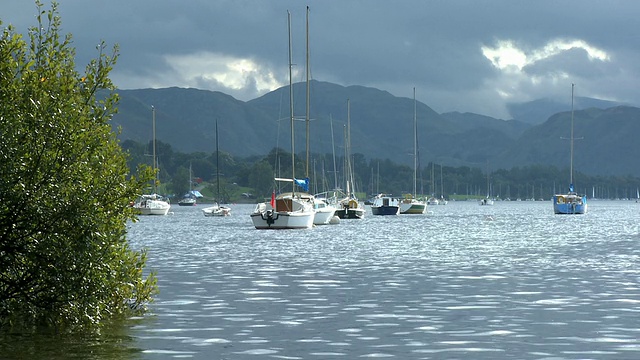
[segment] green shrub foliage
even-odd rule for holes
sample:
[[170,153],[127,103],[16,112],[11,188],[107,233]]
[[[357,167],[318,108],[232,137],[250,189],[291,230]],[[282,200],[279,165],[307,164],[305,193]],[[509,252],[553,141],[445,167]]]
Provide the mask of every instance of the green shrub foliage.
[[4,28],[0,41],[0,221],[0,327],[52,327],[58,329],[86,328],[98,325],[111,318],[143,309],[156,291],[155,274],[144,272],[145,252],[129,249],[126,237],[127,220],[135,220],[135,215],[128,205],[151,178],[149,168],[141,168],[138,177],[129,177],[126,157],[108,123],[116,110],[117,97],[108,75],[117,59],[118,47],[107,55],[103,42],[97,46],[98,57],[87,65],[83,74],[77,71],[74,64],[75,53],[70,35],[60,36],[61,23],[55,2],[49,10],[43,10],[41,2],[36,2],[38,26],[28,29],[28,42],[10,26]]

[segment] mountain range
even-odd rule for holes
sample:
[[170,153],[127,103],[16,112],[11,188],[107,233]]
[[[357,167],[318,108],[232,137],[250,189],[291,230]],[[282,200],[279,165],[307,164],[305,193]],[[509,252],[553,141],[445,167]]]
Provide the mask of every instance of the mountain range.
[[[289,151],[291,146],[289,90],[286,86],[249,101],[241,101],[221,92],[184,88],[117,90],[120,97],[118,113],[112,119],[113,128],[121,128],[120,141],[129,139],[142,143],[152,140],[152,105],[156,111],[156,139],[169,144],[178,152],[211,152],[215,151],[215,124],[218,120],[219,149],[239,157],[263,156],[276,146]],[[514,118],[506,120],[472,113],[438,113],[426,104],[416,101],[415,110],[418,132],[419,162],[425,164],[432,162],[453,166],[481,167],[485,169],[509,168],[538,164],[569,168],[570,154],[571,104],[542,99],[527,103],[511,104],[509,108]],[[383,90],[361,86],[344,86],[315,80],[310,82],[309,148],[311,153],[344,153],[347,121],[350,125],[351,153],[362,153],[368,159],[389,159],[397,163],[413,164],[414,99],[397,97]],[[640,176],[640,168],[634,165],[640,155],[640,143],[635,140],[640,131],[640,108],[596,99],[576,98],[574,116],[574,170],[593,175],[627,175]],[[294,141],[296,154],[303,154],[306,146],[306,82],[293,84],[295,129]]]

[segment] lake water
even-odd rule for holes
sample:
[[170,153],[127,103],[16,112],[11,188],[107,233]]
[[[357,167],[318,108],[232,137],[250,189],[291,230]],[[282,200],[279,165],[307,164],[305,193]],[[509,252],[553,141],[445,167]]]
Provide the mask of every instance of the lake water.
[[248,216],[253,205],[234,205],[231,218],[203,217],[201,207],[172,207],[173,214],[165,217],[141,217],[139,222],[130,224],[129,233],[133,248],[148,247],[148,267],[156,271],[160,292],[149,314],[104,339],[83,339],[56,346],[47,341],[30,343],[36,358],[64,358],[73,354],[81,358],[166,359],[329,359],[384,358],[407,359],[640,359],[640,205],[632,201],[592,201],[587,215],[554,215],[550,201],[542,202],[498,202],[493,206],[480,206],[475,202],[452,202],[443,206],[429,206],[429,214],[373,217],[369,208],[365,220],[344,220],[339,224],[305,230],[255,231]]

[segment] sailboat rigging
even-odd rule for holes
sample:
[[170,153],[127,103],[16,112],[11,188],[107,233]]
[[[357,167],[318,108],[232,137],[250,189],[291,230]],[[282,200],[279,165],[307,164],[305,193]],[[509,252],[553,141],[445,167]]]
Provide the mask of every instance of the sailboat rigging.
[[138,210],[140,215],[167,215],[170,208],[170,204],[157,194],[157,169],[156,146],[156,128],[155,124],[156,120],[155,106],[152,106],[152,146],[153,150],[152,159],[152,167],[154,175],[153,184],[153,194],[147,195],[142,195],[133,205],[134,208]]
[[413,121],[413,190],[412,194],[405,195],[404,199],[399,203],[400,211],[399,209],[400,214],[425,214],[427,205],[423,200],[418,200],[416,195],[417,189],[417,162],[418,158],[417,135],[417,111],[416,90],[414,86],[413,91],[414,108]]
[[307,186],[308,190],[308,182],[300,181],[295,178],[295,148],[294,125],[294,108],[293,95],[292,68],[291,13],[287,11],[289,43],[289,87],[290,109],[291,145],[292,176],[290,179],[284,178],[275,178],[275,181],[288,182],[292,183],[292,189],[291,193],[280,194],[276,197],[274,189],[270,203],[258,203],[250,216],[256,229],[303,229],[312,227],[315,213],[310,200],[304,193],[297,194],[295,190],[296,185]]
[[216,202],[212,206],[202,209],[204,216],[229,216],[231,213],[231,208],[226,206],[220,205],[221,200],[220,183],[219,158],[219,145],[218,124],[218,120],[216,119],[215,127],[216,139],[216,177],[217,189]]
[[583,214],[587,212],[587,195],[578,195],[574,188],[573,177],[574,139],[576,139],[574,136],[574,88],[575,84],[572,83],[571,94],[571,117],[570,146],[570,171],[569,192],[565,194],[557,194],[553,196],[553,205],[555,214]]
[[[310,146],[310,73],[309,38],[309,6],[307,6],[306,10],[306,111],[305,115],[306,129],[306,162],[305,181],[309,182]],[[325,194],[318,194],[314,195],[304,194],[304,198],[309,199],[313,207],[314,213],[313,225],[325,225],[330,223],[334,216],[336,209],[335,207],[328,203]],[[316,191],[317,187],[313,189]]]
[[347,123],[344,129],[345,156],[344,175],[346,195],[341,199],[337,201],[335,214],[341,219],[360,219],[364,218],[365,210],[362,204],[357,198],[355,194],[353,172],[350,159],[351,155],[350,150],[350,100],[347,98]]

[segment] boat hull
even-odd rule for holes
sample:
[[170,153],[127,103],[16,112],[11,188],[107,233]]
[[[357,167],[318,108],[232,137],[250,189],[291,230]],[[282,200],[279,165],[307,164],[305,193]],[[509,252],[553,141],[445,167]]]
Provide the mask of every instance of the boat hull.
[[[274,200],[276,205],[275,209],[268,203],[261,203],[257,204],[253,212],[250,216],[253,224],[256,229],[300,229],[311,228],[314,224],[315,213],[309,201],[296,199],[286,196],[278,198]],[[276,210],[278,209],[287,209],[285,210]]]
[[221,206],[216,205],[202,209],[204,217],[220,216],[218,217],[230,216],[231,214],[231,209],[225,206]]
[[372,206],[371,208],[373,216],[374,215],[398,215],[400,210],[399,206],[382,206],[376,207],[378,206]]
[[398,215],[400,211],[400,203],[397,199],[390,197],[386,196],[382,196],[375,199],[374,203],[371,207],[372,213],[374,215]]
[[348,198],[337,202],[336,206],[335,216],[337,216],[341,219],[363,219],[365,215],[366,211],[355,198]]
[[268,211],[253,213],[250,216],[256,229],[272,229],[276,230],[281,229],[301,229],[310,228],[313,226],[314,214],[313,212],[276,212],[268,210]]
[[167,215],[169,211],[169,208],[137,208],[139,212],[140,215]]
[[133,208],[137,210],[140,215],[167,215],[171,207],[169,203],[164,201],[151,199],[142,199],[134,204]]
[[345,208],[341,209],[337,209],[334,215],[341,219],[362,219],[364,218],[365,210],[360,208]]
[[562,194],[558,195],[554,195],[553,198],[554,214],[586,214],[588,206],[586,196],[581,196],[573,194]]
[[479,205],[484,206],[489,206],[494,205],[494,201],[491,199],[486,198],[479,201]]
[[404,202],[400,204],[400,214],[423,214],[426,212],[427,204],[423,203],[414,202],[410,203],[404,203]]
[[319,209],[315,209],[315,211],[313,223],[315,225],[324,225],[329,224],[331,220],[334,216],[336,211],[335,208],[331,207],[327,207]]

